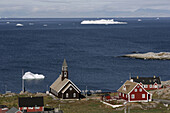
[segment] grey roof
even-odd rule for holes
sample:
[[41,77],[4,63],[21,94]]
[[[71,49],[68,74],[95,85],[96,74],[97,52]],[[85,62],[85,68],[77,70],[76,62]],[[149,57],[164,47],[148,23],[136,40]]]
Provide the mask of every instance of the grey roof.
[[67,67],[66,59],[64,59],[63,63],[62,67],[63,66]]
[[[128,80],[116,91],[127,94],[139,83],[132,82]],[[126,87],[126,90],[124,90],[124,87]]]
[[[64,87],[64,85],[66,85],[68,83],[70,84],[71,83],[73,85],[73,87],[75,87],[78,91],[81,92],[81,90],[70,80],[66,78],[63,81],[61,79],[62,76],[60,75],[56,81],[50,86],[51,89],[55,90],[58,94],[60,90],[62,90],[63,87]],[[66,89],[67,87],[65,88]],[[69,83],[69,82],[71,82]]]
[[11,109],[6,112],[7,113],[14,113],[20,110],[16,109],[18,108],[12,107]]
[[61,74],[58,78],[50,87],[51,88],[57,92],[61,91],[60,90],[66,83],[70,81],[70,80],[66,78],[62,81],[61,78],[62,77]]
[[40,107],[44,106],[44,104],[43,97],[19,97],[18,101],[19,105],[19,107],[34,107],[35,106]]
[[0,108],[7,108],[7,106],[5,105],[0,105]]
[[134,82],[140,83],[141,82],[143,84],[154,84],[156,81],[157,84],[161,84],[160,77],[154,77],[156,76],[152,77],[131,77],[131,80],[132,78]]

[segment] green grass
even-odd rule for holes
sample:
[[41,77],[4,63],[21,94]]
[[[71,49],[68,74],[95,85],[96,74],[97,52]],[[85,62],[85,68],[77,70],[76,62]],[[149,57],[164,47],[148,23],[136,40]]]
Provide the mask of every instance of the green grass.
[[[58,100],[56,97],[55,101],[52,97],[48,96],[44,96],[44,103],[45,107],[50,108],[55,108],[60,106],[61,110],[65,111],[63,112],[66,113],[124,113],[124,110],[119,111],[112,108],[108,106],[103,104],[98,100],[91,99],[87,100],[86,99],[82,100]],[[33,96],[35,96],[35,94],[30,94],[20,95],[16,94],[16,95],[8,97],[7,97],[1,95],[0,100],[0,104],[2,105],[6,105],[10,108],[13,107],[13,106],[18,108],[18,97]],[[156,109],[151,109],[143,110],[139,108],[135,108],[130,110],[130,113],[170,113],[170,111],[165,107],[161,104],[159,104]],[[139,104],[143,105],[144,104],[138,103],[135,104]],[[169,108],[170,110],[170,107]]]

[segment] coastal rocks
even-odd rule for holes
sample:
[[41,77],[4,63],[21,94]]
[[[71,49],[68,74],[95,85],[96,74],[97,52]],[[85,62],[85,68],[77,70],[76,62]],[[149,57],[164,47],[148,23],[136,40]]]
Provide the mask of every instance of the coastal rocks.
[[166,88],[165,88],[151,91],[149,92],[153,94],[153,98],[154,97],[158,99],[170,99],[170,87]]
[[151,52],[147,52],[149,53],[145,53],[141,54],[143,53],[128,54],[123,56],[123,57],[127,57],[141,59],[149,59],[162,60],[170,60],[170,52],[161,52],[157,53]]
[[166,86],[170,86],[170,80],[166,81],[161,81],[162,85]]

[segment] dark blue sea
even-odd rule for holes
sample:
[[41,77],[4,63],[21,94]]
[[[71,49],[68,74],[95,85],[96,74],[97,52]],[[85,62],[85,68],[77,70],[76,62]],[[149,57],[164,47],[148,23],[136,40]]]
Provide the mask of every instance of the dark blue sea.
[[[22,69],[26,72],[28,71],[45,75],[47,77],[43,80],[26,80],[25,83],[26,90],[30,92],[45,92],[48,88],[58,77],[61,72],[61,66],[65,57],[67,61],[69,74],[69,78],[83,91],[86,87],[91,90],[116,91],[129,77],[129,72],[133,76],[160,76],[162,81],[170,79],[170,60],[145,60],[120,57],[125,54],[129,54],[136,51],[141,53],[150,52],[170,52],[170,18],[161,18],[158,20],[155,18],[141,18],[142,22],[137,22],[138,18],[115,18],[115,20],[128,22],[128,25],[81,25],[80,22],[87,19],[77,18],[71,18],[67,19],[63,18],[41,19],[37,18],[18,18],[20,19],[12,18],[2,18],[0,21],[0,93],[4,93],[6,90],[18,93],[21,91]],[[22,27],[16,27],[17,22],[25,25]],[[34,25],[29,25],[29,23],[34,23]],[[47,23],[46,27],[42,26]]]

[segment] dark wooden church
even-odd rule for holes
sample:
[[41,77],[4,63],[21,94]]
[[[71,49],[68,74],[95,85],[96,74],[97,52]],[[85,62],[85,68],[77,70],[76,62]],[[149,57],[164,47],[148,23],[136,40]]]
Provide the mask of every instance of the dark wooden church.
[[65,59],[64,58],[64,62],[63,62],[61,75],[59,75],[59,76],[55,82],[50,86],[50,93],[51,93],[59,98],[66,99],[80,99],[81,91],[72,81],[68,79],[68,67]]

